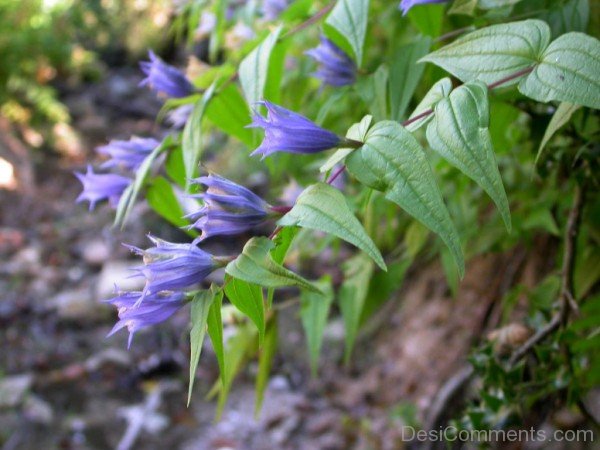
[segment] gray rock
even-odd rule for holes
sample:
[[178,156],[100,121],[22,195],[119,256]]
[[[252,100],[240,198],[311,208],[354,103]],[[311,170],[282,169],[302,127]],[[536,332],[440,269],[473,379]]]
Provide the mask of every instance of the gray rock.
[[135,273],[130,269],[137,264],[123,261],[109,261],[104,264],[96,284],[95,290],[96,298],[100,300],[111,297],[114,293],[116,284],[119,290],[141,290],[144,285],[144,281],[143,277],[130,277]]
[[82,247],[80,251],[82,257],[86,263],[92,266],[100,266],[108,260],[111,254],[111,250],[107,244],[103,239],[95,239],[85,243]]
[[33,382],[33,374],[22,374],[10,376],[0,379],[0,408],[9,408],[14,407],[21,403],[22,403],[24,397],[30,389]]
[[52,408],[49,403],[34,395],[29,395],[25,401],[23,408],[23,412],[25,416],[29,421],[40,424],[47,425],[51,424],[54,418],[54,413]]
[[58,316],[63,319],[74,320],[96,321],[108,317],[111,313],[111,309],[97,300],[90,288],[80,288],[62,292],[49,300],[49,306],[56,310]]

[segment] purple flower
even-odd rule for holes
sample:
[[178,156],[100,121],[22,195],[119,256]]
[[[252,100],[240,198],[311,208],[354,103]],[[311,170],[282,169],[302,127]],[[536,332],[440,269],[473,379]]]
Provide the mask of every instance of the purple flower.
[[134,269],[138,276],[146,277],[146,282],[140,302],[145,295],[156,294],[162,291],[178,291],[200,283],[212,272],[220,266],[213,256],[190,243],[180,244],[172,243],[149,236],[155,247],[144,250],[133,246],[125,245],[130,249],[143,257],[144,265]]
[[271,21],[277,19],[282,12],[287,8],[290,2],[289,0],[263,0],[263,15],[266,20]]
[[339,87],[349,85],[355,83],[357,67],[353,60],[340,48],[336,46],[333,42],[324,36],[320,37],[321,42],[318,47],[307,51],[305,54],[314,59],[320,66],[314,74],[314,76],[322,80],[323,82],[332,86]]
[[399,6],[399,7],[402,11],[403,15],[406,15],[408,12],[413,6],[425,4],[441,3],[445,3],[449,0],[402,0]]
[[197,211],[189,214],[185,217],[195,221],[190,227],[201,229],[202,233],[198,241],[202,241],[208,237],[222,235],[236,235],[256,227],[266,219],[268,204],[251,191],[231,181],[217,175],[211,174],[209,176],[198,178],[192,181],[197,184],[202,184],[208,188],[205,193],[192,196],[203,199],[205,205]]
[[248,127],[259,127],[265,129],[265,136],[263,142],[251,155],[261,155],[265,157],[278,151],[291,153],[308,154],[319,152],[338,146],[342,140],[338,135],[322,128],[303,116],[266,101],[258,102],[267,108],[267,116],[263,117],[256,110],[253,117],[253,121]]
[[108,168],[120,166],[130,170],[137,170],[144,160],[160,143],[157,139],[149,138],[132,137],[129,141],[121,140],[112,140],[106,145],[99,147],[95,150],[99,153],[110,157],[110,159],[101,165],[101,168]]
[[118,310],[118,315],[119,319],[107,336],[111,336],[121,329],[127,327],[129,332],[128,349],[131,345],[134,334],[139,330],[165,321],[181,308],[185,303],[185,294],[180,292],[166,292],[145,296],[143,303],[140,303],[143,296],[143,292],[119,292],[117,296],[105,301],[115,306]]
[[119,202],[121,196],[125,189],[131,184],[132,180],[129,178],[114,174],[95,174],[91,165],[88,165],[86,174],[74,172],[75,175],[83,185],[83,190],[76,200],[76,202],[80,202],[86,200],[90,201],[90,211],[94,209],[96,202],[108,199],[110,206],[116,208]]
[[148,85],[154,90],[159,93],[163,93],[169,97],[176,98],[180,98],[188,96],[192,94],[194,90],[193,86],[183,73],[178,69],[165,63],[150,50],[149,53],[150,61],[145,61],[140,63],[142,70],[147,76],[140,84],[140,86]]
[[178,129],[182,129],[185,125],[194,108],[194,104],[185,104],[174,109],[170,111],[167,115],[167,121],[173,128]]

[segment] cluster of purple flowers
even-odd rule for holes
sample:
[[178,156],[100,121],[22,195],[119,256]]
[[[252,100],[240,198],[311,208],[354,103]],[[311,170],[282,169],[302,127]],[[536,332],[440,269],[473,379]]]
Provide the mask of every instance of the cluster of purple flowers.
[[[103,146],[97,147],[96,152],[110,158],[99,167],[103,169],[122,169],[132,175],[137,170],[148,155],[161,144],[155,138],[142,138],[133,136],[129,141],[119,140],[114,140]],[[194,88],[192,84],[180,70],[163,62],[163,61],[150,50],[149,55],[150,60],[140,63],[141,68],[146,76],[139,85],[148,86],[158,93],[173,98],[181,98],[193,94]],[[80,180],[83,186],[83,191],[77,199],[78,202],[86,200],[90,201],[90,211],[94,208],[96,203],[107,199],[111,207],[116,208],[123,193],[132,182],[132,177],[113,174],[98,174],[94,172],[92,167],[88,165],[87,174],[75,173],[76,177]],[[190,105],[183,105],[175,110],[170,118],[174,127],[179,128],[186,122],[192,109]]]
[[[144,290],[137,292],[119,292],[106,302],[117,307],[119,319],[109,336],[123,328],[129,329],[129,345],[138,330],[163,322],[184,306],[189,298],[186,291],[198,285],[212,272],[223,265],[226,258],[216,257],[198,247],[199,243],[211,237],[237,235],[256,228],[272,215],[287,211],[290,207],[273,207],[248,189],[215,174],[192,179],[192,183],[206,188],[203,193],[189,195],[202,201],[202,206],[184,217],[191,222],[188,228],[201,230],[201,235],[192,243],[171,243],[149,235],[153,245],[148,249],[126,246],[143,258],[143,264],[134,268],[134,275],[145,278]],[[266,116],[255,110],[250,127],[261,128],[266,132],[262,144],[251,154],[265,157],[277,152],[312,154],[340,146],[359,145],[321,127],[303,116],[267,101],[258,103],[266,109]],[[321,37],[320,45],[306,53],[320,65],[314,75],[325,84],[337,87],[353,84],[356,80],[357,66],[353,59],[326,37]],[[146,76],[140,85],[149,87],[160,95],[175,98],[187,97],[195,92],[194,86],[181,71],[165,63],[150,50],[149,61],[141,62],[141,68]],[[98,153],[109,158],[100,167],[106,169],[119,169],[131,173],[136,171],[144,161],[161,143],[155,139],[134,137],[127,141],[115,140],[97,149]],[[123,193],[132,182],[132,177],[115,174],[96,174],[90,166],[85,174],[75,173],[83,185],[83,191],[76,201],[89,200],[91,210],[98,201],[108,200],[111,206],[115,207]],[[191,105],[184,105],[174,111],[170,119],[176,129],[184,126],[192,110]],[[288,0],[264,1],[265,18],[275,17],[287,7]]]

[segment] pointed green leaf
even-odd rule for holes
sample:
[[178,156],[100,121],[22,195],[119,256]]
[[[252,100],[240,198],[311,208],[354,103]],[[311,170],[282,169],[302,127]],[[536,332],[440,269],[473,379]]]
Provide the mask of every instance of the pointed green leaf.
[[321,351],[323,334],[326,325],[329,312],[333,299],[333,292],[330,277],[324,277],[316,283],[322,293],[303,291],[300,299],[301,303],[300,315],[308,346],[312,376],[317,374],[319,356]]
[[425,157],[424,150],[412,134],[396,122],[383,121],[374,125],[367,133],[365,144],[346,158],[348,170],[362,183],[376,190],[384,192],[387,199],[397,204],[414,217],[440,236],[450,249],[462,275],[464,271],[464,262],[458,234],[445,205],[430,166]]
[[135,179],[131,185],[124,191],[120,199],[115,216],[114,226],[119,226],[123,227],[150,172],[153,163],[161,152],[162,153],[171,143],[172,139],[167,137],[146,157],[135,173]]
[[343,267],[344,271],[344,281],[341,286],[338,296],[338,301],[342,314],[345,326],[345,363],[349,362],[358,331],[363,310],[369,287],[369,282],[373,273],[373,263],[363,255],[357,255],[345,263]]
[[[298,234],[299,228],[295,227],[283,227],[283,228],[274,239],[275,247],[269,252],[274,261],[279,264],[283,264],[288,251],[296,235]],[[274,292],[274,288],[269,288],[267,291],[267,308],[270,309],[273,302]]]
[[389,93],[391,109],[391,119],[399,121],[405,118],[406,110],[418,84],[421,79],[425,66],[424,64],[417,64],[418,60],[427,54],[431,46],[432,41],[430,37],[425,36],[421,36],[413,42],[398,47],[394,53],[390,69],[389,80]]
[[[373,119],[371,115],[365,115],[361,121],[352,125],[348,130],[346,134],[347,138],[361,142],[365,139],[367,131],[369,129]],[[320,168],[320,172],[328,172],[336,165],[341,162],[355,149],[353,148],[339,148]]]
[[544,148],[549,141],[558,130],[568,123],[572,116],[581,106],[566,102],[562,102],[558,107],[552,117],[547,127],[542,140],[538,149],[538,152],[536,156],[536,164],[538,161]]
[[[489,84],[536,64],[550,41],[550,29],[545,22],[538,20],[527,20],[504,24],[494,25],[474,31],[462,37],[421,59],[422,62],[430,62],[443,68],[464,82],[478,80]],[[518,80],[514,80],[509,84],[514,84]]]
[[326,19],[326,24],[334,28],[345,38],[352,49],[358,66],[361,67],[363,56],[363,48],[367,27],[368,18],[369,0],[338,0],[332,11]]
[[206,116],[218,127],[223,131],[231,136],[236,137],[249,146],[253,146],[254,142],[253,131],[245,126],[250,123],[250,112],[248,107],[236,84],[231,83],[220,88],[206,107]]
[[[159,176],[152,181],[146,193],[146,200],[153,210],[172,224],[178,227],[184,227],[189,223],[183,218],[184,214],[183,210],[175,194],[173,185],[163,177]],[[184,230],[187,234],[195,238],[199,234],[194,230]]]
[[[438,102],[443,98],[448,96],[452,89],[452,81],[447,77],[437,81],[423,98],[412,114],[410,115],[409,120],[429,110]],[[406,126],[406,129],[412,132],[416,130],[428,122],[433,118],[433,114],[429,114],[429,115],[415,121]]]
[[223,290],[218,290],[214,295],[214,299],[210,306],[207,322],[208,333],[218,362],[220,373],[221,381],[224,381],[226,372],[224,352],[223,333],[223,324],[221,314],[222,301],[223,297]]
[[263,346],[259,351],[258,371],[256,376],[255,393],[256,397],[255,404],[255,416],[258,416],[263,404],[265,391],[267,386],[271,369],[277,348],[278,336],[278,331],[277,316],[275,312],[267,323],[264,342]]
[[367,234],[362,225],[354,215],[342,193],[334,187],[324,183],[318,183],[308,187],[301,193],[292,209],[277,222],[279,226],[297,226],[325,232],[336,236],[354,245],[369,255],[382,269],[386,271],[386,265],[377,247]]
[[198,293],[193,299],[191,303],[191,321],[192,325],[190,333],[190,343],[191,349],[189,382],[188,399],[187,401],[188,407],[190,402],[198,364],[206,331],[207,321],[209,310],[214,298],[213,292],[206,290]]
[[256,346],[256,328],[248,323],[240,325],[235,329],[236,333],[227,341],[226,348],[224,355],[224,361],[225,373],[218,390],[219,394],[216,413],[216,420],[220,419],[230,391],[234,379],[241,369],[245,361],[254,354]]
[[544,52],[539,63],[530,74],[519,83],[519,90],[525,95],[535,100],[545,102],[555,100],[587,106],[591,108],[600,109],[600,40],[586,34],[577,32],[572,32],[563,35],[552,42]]
[[241,62],[239,68],[239,78],[246,100],[249,105],[253,105],[264,98],[264,94],[269,70],[271,55],[274,49],[282,28],[280,25],[272,32],[251,52]]
[[248,317],[257,327],[259,334],[259,345],[262,346],[265,333],[265,317],[263,295],[261,287],[258,285],[234,278],[226,277],[224,288],[225,294],[232,304],[241,312]]
[[481,186],[488,194],[496,204],[506,226],[510,232],[511,226],[511,221],[508,201],[497,165],[489,131],[489,109],[487,93],[487,87],[482,82],[469,82],[452,91],[449,96],[441,100],[436,104],[434,117],[427,127],[427,139],[432,149],[454,166]]
[[259,285],[265,287],[297,286],[311,290],[319,290],[305,279],[275,262],[269,254],[270,250],[274,248],[275,244],[267,238],[263,237],[254,237],[248,241],[240,255],[233,261],[228,264],[226,268],[226,273],[235,278]]
[[195,104],[192,112],[185,125],[182,136],[182,152],[186,181],[186,189],[189,189],[191,179],[197,176],[199,164],[202,152],[202,123],[207,105],[215,91],[216,83],[213,83],[204,93],[200,99]]

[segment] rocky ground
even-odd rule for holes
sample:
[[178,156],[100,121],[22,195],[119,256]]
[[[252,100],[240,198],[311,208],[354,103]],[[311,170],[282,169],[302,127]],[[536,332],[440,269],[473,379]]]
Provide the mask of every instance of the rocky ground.
[[199,369],[195,394],[189,409],[186,405],[189,345],[187,341],[188,311],[182,311],[164,325],[137,335],[131,350],[126,350],[126,332],[105,340],[115,320],[115,311],[100,302],[112,293],[115,280],[123,288],[135,288],[137,280],[125,279],[134,260],[120,242],[142,245],[148,231],[176,240],[179,232],[161,223],[140,204],[130,224],[122,231],[111,228],[112,212],[104,207],[90,215],[84,206],[73,203],[81,187],[70,172],[83,167],[93,148],[110,138],[161,133],[153,119],[161,103],[136,89],[138,74],[126,72],[114,74],[101,84],[64,93],[74,119],[73,127],[80,139],[73,143],[66,156],[33,155],[32,161],[20,161],[19,167],[29,167],[32,183],[19,191],[0,191],[0,345],[0,440],[3,450],[30,449],[155,449],[210,450],[214,449],[273,450],[401,449],[400,428],[410,421],[412,404],[420,421],[432,420],[438,391],[464,372],[467,349],[498,324],[498,300],[515,282],[532,283],[548,269],[546,255],[526,255],[523,250],[472,260],[456,300],[451,296],[440,267],[435,263],[412,270],[406,284],[371,322],[360,337],[351,368],[340,364],[344,327],[335,319],[326,329],[325,352],[319,380],[311,380],[296,308],[287,308],[281,315],[281,343],[262,413],[253,418],[255,365],[251,364],[236,381],[221,422],[214,423],[215,403],[204,398],[217,376],[217,364],[207,344]]

